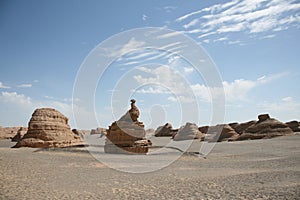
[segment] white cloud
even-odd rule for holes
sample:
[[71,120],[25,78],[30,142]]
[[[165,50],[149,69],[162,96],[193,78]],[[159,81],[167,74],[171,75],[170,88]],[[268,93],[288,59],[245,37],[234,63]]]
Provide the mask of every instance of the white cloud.
[[20,88],[28,88],[32,87],[32,84],[22,84],[17,86]]
[[[157,92],[164,93],[161,91],[164,91],[165,95],[167,93],[171,93],[177,96],[183,96],[185,97],[180,99],[184,99],[186,103],[188,98],[193,99],[191,98],[192,92],[190,87],[188,84],[187,80],[175,69],[168,66],[161,66],[154,69],[145,67],[143,67],[137,68],[140,70],[144,72],[149,73],[145,76],[138,75],[134,76],[134,78],[139,84],[144,85],[154,85],[160,87],[160,90],[143,90],[144,93],[148,92],[148,93],[152,92],[153,94],[154,92],[159,93]],[[190,69],[187,70],[190,71]]]
[[190,86],[193,90],[196,96],[201,97],[199,98],[203,101],[207,101],[207,102],[211,101],[211,97],[213,96],[217,99],[222,92],[226,93],[225,94],[225,97],[227,102],[231,102],[246,101],[248,93],[254,88],[280,78],[288,74],[286,73],[279,73],[281,74],[276,74],[268,76],[263,76],[261,77],[256,80],[252,80],[238,79],[231,82],[225,81],[223,81],[222,86],[223,84],[223,88],[211,88],[202,84],[195,84]]
[[18,94],[17,92],[2,92],[0,98],[0,102],[7,103],[13,103],[17,105],[19,105],[23,107],[27,107],[27,108],[32,106],[33,104],[30,97],[26,97],[26,96],[22,94]]
[[201,33],[198,37],[206,37],[212,35],[236,32],[242,32],[250,34],[256,37],[258,33],[264,33],[272,31],[281,31],[293,26],[297,25],[299,29],[300,17],[299,13],[300,9],[300,5],[299,1],[285,0],[242,0],[244,1],[234,0],[226,3],[213,5],[209,7],[183,15],[175,20],[175,22],[180,22],[186,20],[182,28],[187,29],[193,28],[190,30],[185,31],[192,34]]
[[174,31],[174,32],[163,34],[158,36],[157,38],[160,39],[164,39],[172,37],[174,37],[183,33],[183,31]]
[[7,86],[1,82],[0,83],[0,88],[3,89],[9,89],[11,87]]
[[225,41],[229,39],[226,37],[221,37],[219,38],[214,40],[214,42],[223,41]]
[[258,106],[259,109],[265,112],[270,113],[273,115],[278,116],[285,116],[285,119],[281,119],[288,121],[288,120],[299,119],[300,113],[300,102],[295,100],[293,97],[287,96],[289,97],[285,97],[280,100],[271,102],[267,102],[259,103]]
[[148,16],[144,14],[142,16],[142,20],[145,21],[148,19]]
[[164,9],[162,10],[165,10],[165,12],[169,13],[175,10],[177,7],[173,6],[166,6],[162,8]]
[[261,39],[268,39],[273,38],[277,35],[273,34],[269,34],[271,35],[267,35],[260,38]]
[[186,29],[187,29],[191,27],[196,25],[199,21],[199,19],[195,19],[193,20],[188,23],[182,26],[185,28]]
[[[59,101],[52,97],[44,96],[49,99],[45,100],[35,100],[23,94],[19,94],[16,92],[0,92],[0,110],[2,110],[2,115],[0,116],[0,121],[8,121],[7,123],[11,123],[15,125],[21,126],[21,125],[25,126],[29,120],[28,116],[29,117],[35,109],[39,108],[48,107],[54,108],[68,117],[71,127],[75,127],[75,122],[73,116],[73,112],[80,112],[81,115],[79,119],[81,127],[76,128],[85,128],[89,129],[98,126],[90,120],[95,114],[92,112],[87,111],[84,107],[75,104],[78,100],[73,101],[73,104]],[[65,99],[69,102],[71,99]],[[12,118],[13,122],[9,122]],[[14,115],[17,113],[17,116]],[[5,119],[1,119],[2,117]]]
[[190,67],[184,67],[184,72],[187,74],[189,74],[193,72],[194,70],[194,68]]
[[142,88],[144,89],[140,89],[135,91],[134,92],[142,94],[167,94],[171,93],[167,90],[161,87],[150,87],[146,89]]
[[106,56],[115,58],[117,57],[121,57],[121,56],[136,50],[140,50],[145,44],[145,42],[143,41],[139,41],[134,38],[136,37],[132,37],[128,42],[123,45],[117,45],[112,47],[106,48],[102,48],[102,54]]

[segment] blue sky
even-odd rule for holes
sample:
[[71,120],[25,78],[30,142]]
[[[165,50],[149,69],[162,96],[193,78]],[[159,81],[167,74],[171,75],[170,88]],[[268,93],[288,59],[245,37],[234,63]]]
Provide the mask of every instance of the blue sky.
[[[299,91],[300,79],[299,55],[300,49],[300,1],[290,0],[274,0],[190,1],[49,1],[24,1],[4,0],[0,4],[0,126],[26,126],[35,107],[54,107],[70,118],[71,127],[85,128],[106,127],[128,108],[128,102],[114,103],[115,98],[121,99],[117,92],[121,89],[128,95],[137,99],[137,105],[142,110],[141,120],[150,128],[170,121],[176,128],[185,122],[181,115],[181,104],[194,105],[186,98],[178,98],[159,85],[146,85],[135,91],[126,86],[133,84],[147,84],[149,80],[167,86],[176,86],[180,95],[185,97],[184,89],[180,90],[180,81],[176,79],[177,72],[183,76],[196,98],[197,109],[188,109],[186,120],[193,121],[191,117],[196,114],[200,118],[194,121],[200,125],[210,124],[212,116],[212,106],[207,84],[194,68],[177,55],[162,56],[156,59],[146,59],[165,53],[155,50],[142,50],[117,59],[100,79],[95,92],[95,111],[88,110],[79,99],[73,99],[73,87],[81,65],[89,54],[97,45],[118,33],[136,28],[157,27],[172,29],[192,39],[201,46],[215,64],[221,77],[225,95],[225,105],[224,122],[243,121],[255,119],[258,114],[267,112],[282,121],[287,121],[300,118],[300,95]],[[138,47],[139,41],[133,36],[126,45]],[[73,108],[80,110],[80,118],[74,120],[72,106],[73,101]],[[96,115],[97,121],[89,120]]]

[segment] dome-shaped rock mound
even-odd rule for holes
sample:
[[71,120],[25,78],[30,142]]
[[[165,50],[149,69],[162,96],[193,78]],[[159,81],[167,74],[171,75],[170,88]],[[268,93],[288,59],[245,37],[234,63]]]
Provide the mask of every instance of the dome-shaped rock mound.
[[269,138],[280,136],[293,134],[293,133],[292,129],[285,124],[275,119],[271,118],[270,118],[268,114],[263,114],[258,116],[259,121],[258,121],[254,124],[248,127],[237,139],[238,140],[254,139]]
[[187,140],[197,139],[201,139],[204,135],[198,130],[198,126],[196,124],[187,122],[186,124],[179,129],[177,134],[173,137],[174,141]]
[[70,146],[77,145],[81,144],[80,136],[74,134],[70,129],[68,122],[68,118],[56,110],[51,108],[41,108],[35,110],[29,122],[28,126],[28,130],[26,134],[22,138],[14,147],[29,147],[38,148],[61,147],[65,147]]
[[172,125],[169,123],[164,124],[166,125],[160,126],[156,129],[155,134],[154,132],[155,137],[170,137],[174,135],[178,130],[172,128]]

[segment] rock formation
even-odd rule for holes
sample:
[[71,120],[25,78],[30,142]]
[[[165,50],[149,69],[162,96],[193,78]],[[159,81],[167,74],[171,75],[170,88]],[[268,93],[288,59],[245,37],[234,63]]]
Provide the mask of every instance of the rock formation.
[[209,127],[205,137],[205,140],[214,142],[218,142],[232,140],[237,138],[238,136],[238,134],[236,132],[230,125],[226,124],[222,124],[218,125]]
[[105,143],[104,150],[107,153],[121,153],[130,154],[134,153],[139,154],[147,154],[148,150],[151,145],[151,141],[146,139],[145,136],[146,134],[143,123],[138,121],[139,114],[140,114],[138,109],[135,105],[135,100],[131,100],[131,109],[123,116],[117,121],[112,123],[107,132],[107,138]]
[[179,129],[177,134],[175,135],[173,139],[176,141],[183,140],[200,139],[205,136],[204,135],[204,134],[199,131],[197,126],[196,124],[187,122],[186,124]]
[[22,128],[18,128],[20,129],[18,130],[16,135],[11,139],[11,141],[16,142],[20,141],[23,136],[27,133],[28,129],[27,127],[20,127]]
[[270,138],[278,136],[288,135],[293,133],[292,129],[285,124],[277,120],[272,118],[267,114],[263,114],[258,116],[258,121],[254,124],[248,127],[236,140],[258,139],[266,138]]
[[242,134],[247,128],[253,125],[258,121],[255,120],[251,120],[253,121],[250,121],[243,123],[238,124],[240,123],[233,123],[229,124],[238,134]]
[[293,132],[300,132],[300,122],[296,121],[289,121],[291,122],[287,122],[286,125],[291,128]]
[[39,148],[60,147],[64,147],[76,145],[81,144],[80,136],[74,134],[70,129],[68,122],[68,118],[56,110],[51,108],[41,108],[35,110],[29,122],[28,126],[28,130],[26,134],[22,138],[14,147],[30,147]]
[[160,126],[156,129],[155,134],[154,132],[155,137],[171,137],[175,135],[177,133],[178,129],[173,129],[171,124],[169,123],[164,124],[166,125]]
[[1,127],[0,125],[0,139],[12,139],[17,133],[20,128],[23,128],[21,127]]
[[91,135],[96,134],[106,135],[107,133],[107,129],[103,128],[99,128],[99,127],[95,129],[91,129],[90,133]]
[[203,127],[199,127],[198,130],[204,134],[206,134],[208,132],[209,126],[201,126]]

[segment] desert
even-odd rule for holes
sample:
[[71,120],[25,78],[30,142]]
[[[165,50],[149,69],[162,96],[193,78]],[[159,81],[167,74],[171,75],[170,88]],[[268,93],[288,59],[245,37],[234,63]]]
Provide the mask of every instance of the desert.
[[[1,199],[126,199],[247,199],[299,199],[300,192],[299,188],[300,170],[300,150],[299,146],[300,135],[292,135],[263,140],[253,140],[217,143],[215,147],[206,159],[192,154],[185,154],[169,166],[151,173],[131,173],[121,172],[106,166],[94,158],[89,152],[83,148],[53,150],[55,149],[11,148],[15,143],[5,140],[0,140],[1,170],[0,176],[1,180],[0,192]],[[162,159],[179,154],[177,150],[171,150],[167,154],[151,155],[157,158]],[[163,142],[167,142],[168,138],[151,138],[154,145]],[[188,152],[199,151],[200,142],[192,144]],[[117,155],[121,156],[131,156],[129,155]],[[101,138],[102,142],[106,139]]]
[[[124,123],[127,129],[131,119],[140,125],[138,129],[129,125],[131,132],[138,132],[139,136],[143,130],[136,114],[132,117],[132,108],[124,116],[128,115],[126,121],[122,116],[119,122],[114,122],[108,131],[108,136],[100,132],[90,131],[71,131],[67,123],[68,119],[55,109],[45,108],[39,108],[33,113],[29,123],[29,127],[26,134],[18,140],[3,138],[0,142],[1,168],[1,199],[168,199],[298,199],[300,193],[299,186],[300,173],[299,169],[300,163],[300,134],[295,127],[295,122],[285,124],[272,118],[267,114],[259,115],[257,122],[242,124],[246,131],[237,133],[233,127],[240,127],[237,123],[202,128],[192,123],[187,123],[178,130],[173,130],[170,124],[158,127],[155,133],[159,133],[163,129],[164,134],[149,134],[144,138],[147,143],[147,152],[138,150],[133,152],[134,146],[127,147],[128,139],[133,139],[130,145],[137,141],[136,136],[126,136],[126,131],[122,130]],[[201,153],[201,148],[207,144],[214,144],[212,151],[205,155]],[[167,130],[171,133],[178,131],[180,135],[168,135]],[[114,150],[107,150],[107,145]],[[292,124],[294,131],[288,127]],[[138,108],[134,107],[135,114]],[[121,138],[117,136],[121,132]]]

